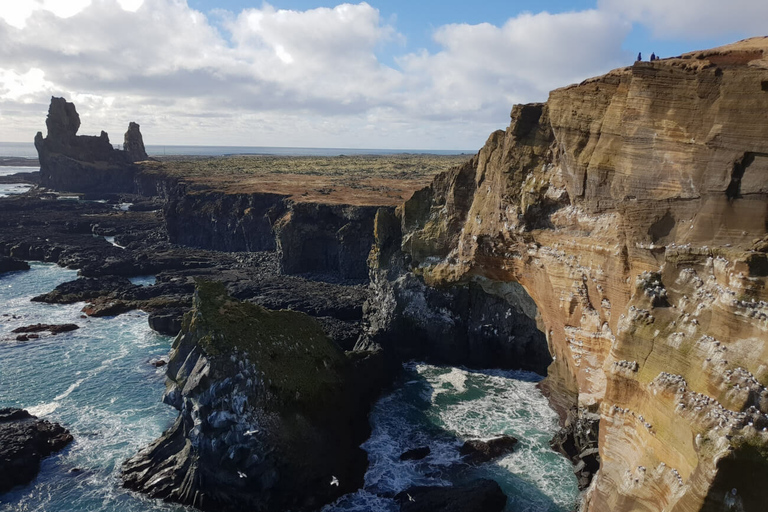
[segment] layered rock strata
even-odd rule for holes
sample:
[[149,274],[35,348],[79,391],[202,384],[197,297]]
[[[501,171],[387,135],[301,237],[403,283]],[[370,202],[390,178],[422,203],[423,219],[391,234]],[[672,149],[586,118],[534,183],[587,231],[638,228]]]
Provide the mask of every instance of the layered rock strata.
[[192,505],[205,510],[313,510],[361,486],[368,459],[358,445],[369,435],[366,418],[368,391],[380,384],[368,370],[367,354],[344,354],[323,332],[319,325],[305,314],[287,311],[270,311],[250,303],[238,302],[227,295],[223,284],[199,281],[192,310],[185,317],[181,332],[174,342],[168,365],[168,387],[164,399],[180,411],[179,418],[162,437],[123,465],[123,479],[125,486],[162,499]]
[[585,511],[635,511],[762,510],[768,497],[768,359],[768,229],[768,38],[757,38],[720,48],[652,62],[641,62],[551,93],[547,103],[515,106],[508,129],[493,133],[471,163],[442,175],[398,209],[395,216],[380,214],[375,225],[377,241],[371,260],[376,303],[371,305],[369,340],[395,344],[387,335],[414,310],[438,323],[448,315],[439,294],[478,282],[485,290],[516,289],[515,294],[493,293],[506,299],[510,313],[532,311],[553,358],[544,387],[578,436],[567,443],[578,463],[580,452],[595,467],[594,441],[599,449],[599,469],[585,497]]

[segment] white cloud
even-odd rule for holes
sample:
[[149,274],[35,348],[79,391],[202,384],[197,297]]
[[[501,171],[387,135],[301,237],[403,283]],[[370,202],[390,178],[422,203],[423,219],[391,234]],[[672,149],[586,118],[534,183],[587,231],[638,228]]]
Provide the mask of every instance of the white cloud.
[[762,0],[598,0],[599,9],[618,14],[648,27],[656,37],[701,39],[712,37],[749,33],[754,34],[765,34],[768,17],[768,1]]
[[546,100],[548,91],[619,66],[628,59],[619,48],[630,27],[615,17],[593,10],[558,14],[540,13],[535,15],[526,13],[510,19],[501,28],[486,23],[477,25],[459,24],[443,26],[437,30],[434,37],[444,50],[436,54],[422,53],[407,55],[400,61],[409,76],[418,78],[428,84],[420,89],[425,97],[416,99],[419,105],[430,110],[433,115],[448,116],[453,112],[465,115],[486,114],[490,111],[508,111],[513,103]]
[[267,4],[235,13],[220,11],[208,16],[189,7],[185,0],[74,0],[69,11],[53,11],[50,5],[67,3],[56,0],[18,0],[0,5],[0,140],[29,140],[42,127],[51,94],[75,100],[83,122],[82,133],[97,133],[103,128],[119,139],[129,120],[139,121],[148,143],[436,148],[478,148],[491,130],[504,126],[513,103],[545,100],[548,91],[631,62],[620,48],[635,19],[660,16],[652,0],[637,0],[632,9],[614,0],[602,0],[600,9],[556,14],[520,14],[500,26],[459,24],[438,27],[433,34],[440,51],[416,51],[396,57],[396,66],[387,65],[377,56],[386,50],[402,49],[403,36],[368,3],[346,4],[303,11],[279,10]]

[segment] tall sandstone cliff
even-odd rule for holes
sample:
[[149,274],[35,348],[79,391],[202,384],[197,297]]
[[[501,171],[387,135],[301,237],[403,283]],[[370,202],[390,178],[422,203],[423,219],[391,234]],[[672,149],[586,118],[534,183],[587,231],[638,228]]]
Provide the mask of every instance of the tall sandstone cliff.
[[599,468],[585,496],[585,511],[641,511],[764,510],[768,499],[768,294],[768,38],[758,38],[707,51],[632,66],[552,92],[547,103],[514,107],[508,130],[494,132],[472,162],[441,176],[397,210],[397,217],[381,213],[376,224],[377,243],[370,259],[378,303],[369,308],[371,339],[393,322],[382,318],[410,308],[409,295],[396,292],[400,283],[415,279],[438,291],[479,282],[489,291],[516,282],[535,303],[534,315],[554,358],[544,384],[556,405],[577,412],[577,418],[599,418]]

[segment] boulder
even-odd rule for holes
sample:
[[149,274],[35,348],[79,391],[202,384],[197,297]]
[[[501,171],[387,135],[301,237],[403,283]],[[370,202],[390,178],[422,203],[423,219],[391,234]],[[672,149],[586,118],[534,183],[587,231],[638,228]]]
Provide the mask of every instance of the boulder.
[[471,464],[475,464],[487,462],[505,455],[512,452],[518,441],[515,437],[504,435],[487,441],[479,440],[469,440],[464,443],[459,451],[465,461]]
[[59,424],[41,420],[24,410],[15,408],[2,408],[0,412],[0,494],[5,492],[18,485],[24,485],[32,481],[39,471],[41,460],[51,454],[60,450],[71,442],[73,438],[69,432]]

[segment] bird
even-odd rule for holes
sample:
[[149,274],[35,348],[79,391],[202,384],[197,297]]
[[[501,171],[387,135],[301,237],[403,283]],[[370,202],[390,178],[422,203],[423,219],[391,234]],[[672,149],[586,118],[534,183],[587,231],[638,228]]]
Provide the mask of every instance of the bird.
[[239,477],[242,478],[246,478],[247,476],[246,474],[241,471],[237,471]]
[[408,493],[406,493],[408,498],[410,502],[415,502],[415,499]]
[[257,429],[252,429],[254,430],[249,430],[245,432],[245,435],[253,435],[259,432],[259,430]]
[[337,477],[332,475],[332,479],[330,483],[330,485],[334,486],[334,485],[338,487],[340,485],[339,481]]

